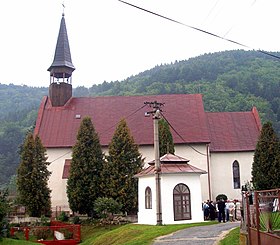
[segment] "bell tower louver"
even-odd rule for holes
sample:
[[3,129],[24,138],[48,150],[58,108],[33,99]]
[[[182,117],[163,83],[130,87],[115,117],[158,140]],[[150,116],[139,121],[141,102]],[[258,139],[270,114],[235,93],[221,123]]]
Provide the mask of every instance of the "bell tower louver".
[[56,46],[55,53],[53,62],[48,69],[50,73],[50,78],[49,95],[52,105],[56,107],[60,106],[64,106],[68,100],[72,97],[72,72],[76,69],[72,63],[70,48],[68,38],[66,26],[65,21],[64,14],[63,12],[62,17]]

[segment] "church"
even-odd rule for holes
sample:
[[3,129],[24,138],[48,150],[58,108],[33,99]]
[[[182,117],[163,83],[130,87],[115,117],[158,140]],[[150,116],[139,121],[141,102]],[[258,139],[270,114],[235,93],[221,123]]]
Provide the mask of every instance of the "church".
[[[49,95],[42,99],[38,112],[34,135],[39,135],[46,150],[51,174],[49,181],[51,192],[52,211],[70,211],[66,191],[67,182],[72,155],[72,148],[76,141],[76,136],[82,119],[86,116],[90,116],[95,128],[98,133],[103,152],[107,154],[109,145],[116,126],[121,119],[125,119],[146,164],[154,160],[153,129],[153,118],[145,117],[145,113],[150,110],[146,103],[156,101],[163,104],[162,113],[172,127],[171,131],[175,147],[175,154],[186,161],[197,170],[197,178],[201,187],[200,200],[214,200],[218,194],[225,194],[231,199],[241,199],[241,186],[251,179],[251,170],[254,151],[261,128],[261,124],[257,109],[253,107],[251,111],[241,112],[205,112],[203,102],[203,96],[199,94],[177,94],[134,96],[82,97],[72,97],[72,74],[75,69],[72,61],[64,14],[63,13],[61,21],[53,62],[49,68],[50,76]],[[193,198],[197,194],[195,190],[190,190],[190,197]]]

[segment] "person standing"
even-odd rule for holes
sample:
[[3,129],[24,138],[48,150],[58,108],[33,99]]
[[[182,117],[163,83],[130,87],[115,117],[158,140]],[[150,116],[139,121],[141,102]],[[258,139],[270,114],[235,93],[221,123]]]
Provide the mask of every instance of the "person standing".
[[210,220],[212,221],[215,220],[216,216],[216,209],[213,203],[213,201],[210,201],[209,204]]
[[218,208],[218,221],[221,222],[222,218],[224,223],[225,223],[225,203],[223,199],[220,199],[217,204]]

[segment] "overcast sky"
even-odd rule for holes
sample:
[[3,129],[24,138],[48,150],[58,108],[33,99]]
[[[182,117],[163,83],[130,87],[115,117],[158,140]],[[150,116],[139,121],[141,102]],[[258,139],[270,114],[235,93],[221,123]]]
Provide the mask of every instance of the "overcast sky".
[[[225,50],[242,49],[242,47],[161,18],[124,4],[117,0],[64,0],[65,8],[65,17],[73,64],[76,68],[73,74],[73,87],[82,86],[90,87],[94,84],[119,80],[120,81],[126,78],[158,65],[191,58],[202,54]],[[0,0],[0,83],[47,87],[49,83],[49,74],[47,70],[52,63],[63,9],[62,4],[63,0]],[[253,49],[261,49],[267,51],[280,51],[280,0],[126,0],[130,3],[184,23],[241,43],[246,45]]]

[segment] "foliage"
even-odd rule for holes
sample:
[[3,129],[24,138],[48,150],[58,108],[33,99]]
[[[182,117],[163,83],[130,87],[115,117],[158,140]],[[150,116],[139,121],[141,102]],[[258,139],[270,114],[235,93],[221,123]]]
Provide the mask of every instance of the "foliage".
[[3,233],[6,226],[7,226],[7,222],[6,217],[8,213],[9,209],[9,204],[7,198],[8,195],[8,191],[6,190],[0,190],[0,240],[4,235]]
[[46,161],[47,159],[46,154],[46,150],[43,146],[39,137],[40,136],[35,136],[35,140],[32,134],[28,134],[23,145],[21,155],[21,161],[18,169],[17,182],[17,186],[19,195],[19,199],[22,204],[27,207],[28,214],[34,217],[41,217],[41,215],[49,215],[50,210],[51,206],[50,199],[50,190],[48,187],[48,181],[50,173],[46,167],[50,164]]
[[37,227],[39,228],[34,228],[32,231],[37,240],[46,240],[50,237],[52,236],[52,231],[47,227],[45,228],[41,227]]
[[225,201],[229,200],[228,199],[228,197],[224,194],[218,194],[216,197],[216,201],[218,201],[222,199]]
[[125,120],[123,118],[118,124],[115,131],[110,144],[109,145],[109,155],[107,159],[106,165],[103,172],[104,179],[107,179],[106,186],[106,191],[105,196],[112,198],[122,205],[122,212],[134,212],[137,208],[137,181],[133,176],[140,171],[142,166],[142,162],[141,156],[138,149],[138,145],[136,145]]
[[105,197],[101,198],[97,198],[94,204],[94,210],[95,210],[97,215],[101,218],[108,218],[109,215],[112,215],[120,212],[121,208],[121,204],[120,204],[112,198],[108,198]]
[[69,221],[69,216],[65,213],[67,212],[62,211],[59,215],[57,219],[60,221],[65,222]]
[[74,212],[78,212],[81,214],[86,214],[89,216],[93,216],[93,208],[95,200],[101,195],[100,191],[101,179],[101,173],[103,166],[104,159],[98,135],[93,125],[90,117],[85,117],[82,121],[78,132],[77,139],[76,143],[73,148],[72,160],[70,170],[70,175],[67,184],[67,193],[69,201],[70,207]]
[[253,185],[256,190],[267,190],[276,188],[280,188],[280,142],[270,122],[266,122],[263,126],[259,137],[254,155],[254,158],[252,168],[252,179]]
[[159,122],[159,149],[160,157],[168,153],[174,154],[175,150],[173,140],[172,134],[171,134],[168,122],[164,119],[160,119]]

